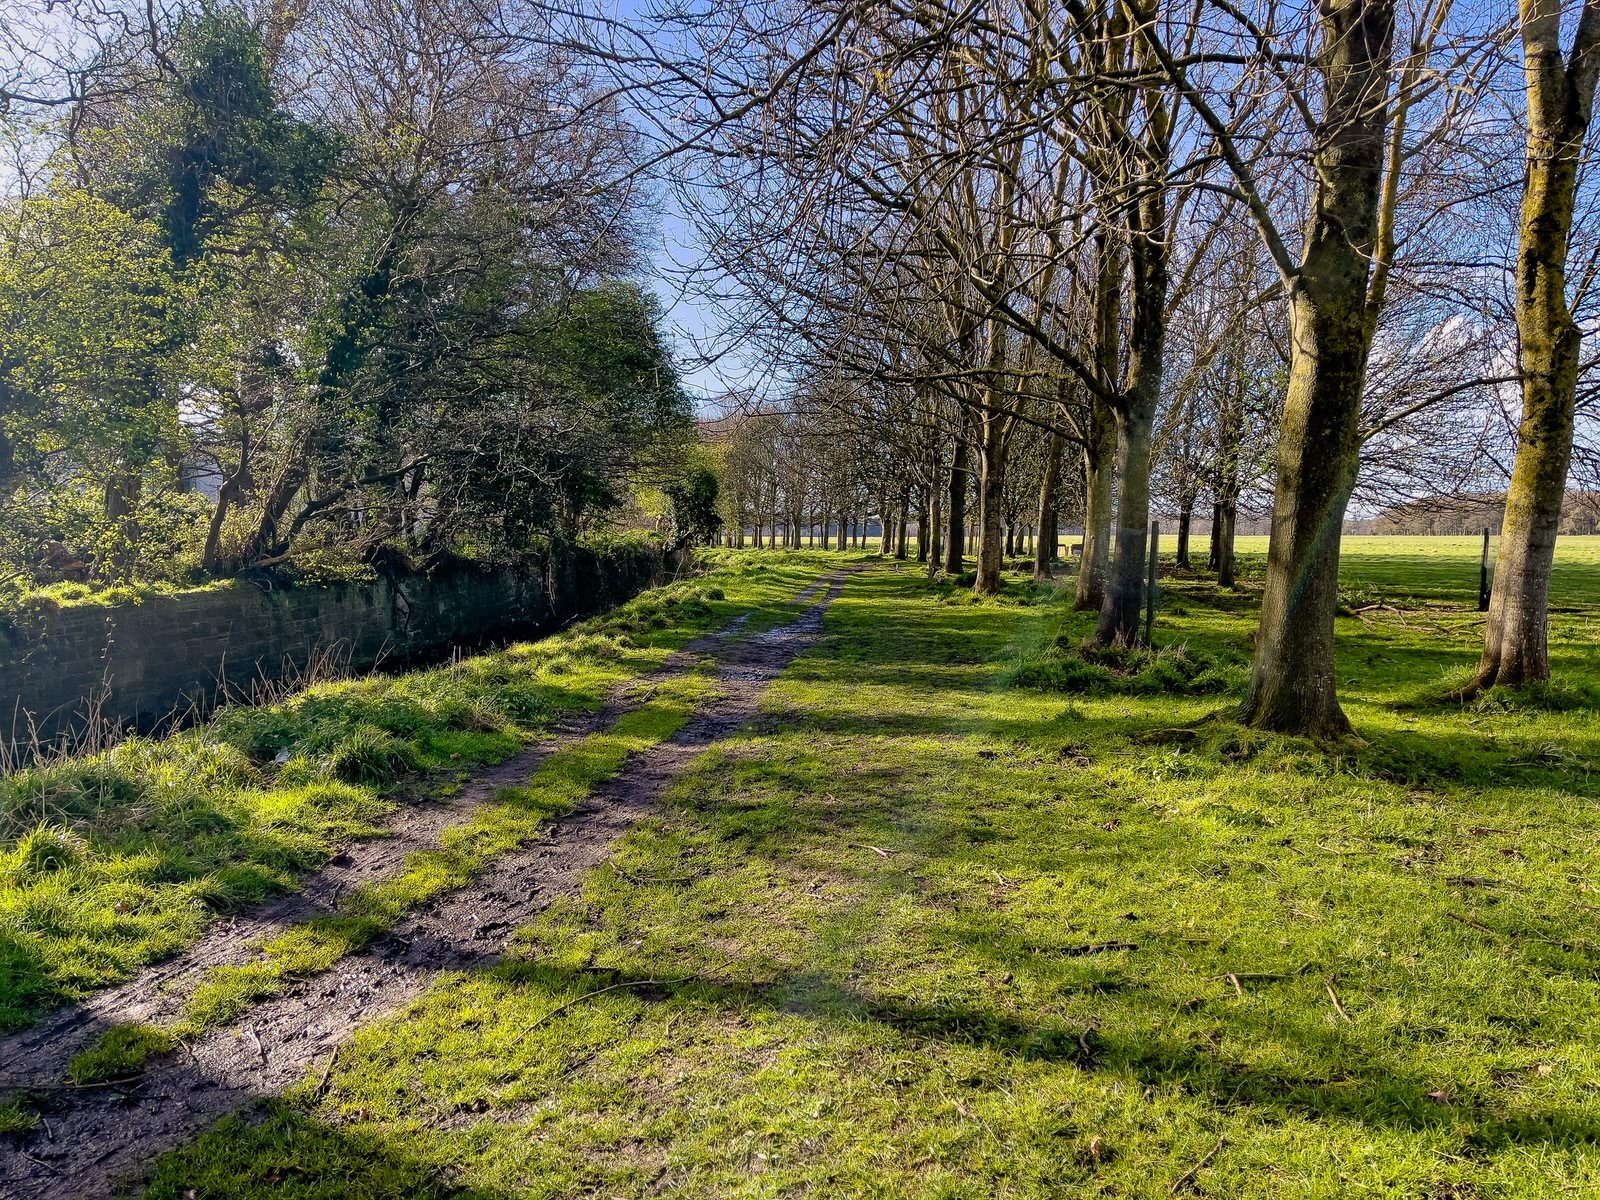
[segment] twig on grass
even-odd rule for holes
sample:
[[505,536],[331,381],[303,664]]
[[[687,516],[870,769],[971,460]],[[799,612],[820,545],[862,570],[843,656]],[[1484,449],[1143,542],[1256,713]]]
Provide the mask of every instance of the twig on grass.
[[311,1098],[315,1100],[320,1098],[325,1089],[333,1067],[339,1055],[341,1047],[337,1044],[325,1064],[320,1076],[317,1086],[314,1090]]
[[1325,988],[1334,1008],[1340,1017],[1348,1023],[1354,1024],[1353,1020],[1342,1006],[1333,986],[1333,981],[1331,977],[1325,984]]
[[[519,1031],[516,1036],[518,1040],[558,1015],[584,1001],[604,994],[624,989],[656,986],[673,987],[686,983],[705,980],[709,976],[693,974],[667,980],[652,978],[622,981],[578,995],[549,1010]],[[719,964],[719,970],[731,960]]]
[[1192,1166],[1172,1185],[1171,1194],[1176,1196],[1193,1185],[1199,1172],[1207,1166],[1215,1157],[1224,1145],[1224,1138],[1220,1137],[1215,1145],[1197,1162]]
[[1132,951],[1138,948],[1136,943],[1125,941],[1109,941],[1101,943],[1094,943],[1078,946],[1065,948],[1062,952],[1066,957],[1077,957],[1116,951]]
[[1278,972],[1270,972],[1234,971],[1211,977],[1227,981],[1234,979],[1242,981],[1258,980],[1263,981],[1283,980],[1297,977],[1311,970],[1316,964],[1311,961],[1306,961],[1292,971]]
[[1465,915],[1444,909],[1446,916],[1484,932],[1499,936],[1512,938],[1521,937],[1564,949],[1570,949],[1572,944],[1529,932],[1510,931],[1497,929]]
[[665,981],[652,978],[646,979],[624,981],[584,993],[552,1008],[519,1031],[517,1035],[518,1040],[558,1015],[584,1001],[614,991],[630,988],[654,986],[665,986],[677,981]]
[[652,877],[635,875],[622,869],[609,860],[604,863],[621,879],[637,886],[673,885],[697,882],[705,876],[705,872],[701,871],[681,876],[662,876]]

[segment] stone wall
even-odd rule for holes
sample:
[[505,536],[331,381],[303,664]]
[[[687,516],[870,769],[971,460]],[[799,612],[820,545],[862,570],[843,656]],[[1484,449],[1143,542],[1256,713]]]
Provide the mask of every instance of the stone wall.
[[370,583],[284,588],[237,581],[220,588],[147,598],[141,602],[107,606],[79,605],[0,619],[0,740],[19,742],[81,728],[92,711],[111,724],[149,730],[186,711],[208,709],[224,698],[248,697],[262,681],[293,680],[318,661],[331,660],[357,669],[437,658],[458,646],[477,647],[506,637],[535,635],[625,600],[660,576],[664,566],[660,551],[630,547],[598,553],[581,549],[555,558],[542,570],[526,572],[461,565],[427,575],[389,576]]

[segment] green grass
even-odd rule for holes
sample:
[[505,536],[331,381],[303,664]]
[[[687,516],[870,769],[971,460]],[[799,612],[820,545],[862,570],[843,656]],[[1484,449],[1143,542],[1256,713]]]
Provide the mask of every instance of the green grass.
[[[451,791],[476,766],[504,759],[562,714],[596,708],[611,688],[656,666],[675,648],[747,611],[760,620],[782,620],[799,589],[840,558],[821,554],[755,562],[714,554],[707,575],[645,593],[625,606],[550,638],[429,670],[313,685],[278,705],[226,708],[205,725],[167,738],[131,740],[104,753],[0,775],[0,1032],[24,1026],[51,1007],[117,981],[193,942],[213,919],[293,886],[297,874],[320,865],[343,844],[380,834],[382,821],[395,807]],[[295,969],[353,935],[343,927],[285,957]]]
[[[1348,596],[1381,595],[1391,602],[1440,600],[1468,604],[1476,603],[1482,537],[1374,536],[1346,536],[1341,542],[1341,582]],[[1552,574],[1552,606],[1559,607],[1600,605],[1600,535],[1558,538],[1556,561]],[[1268,541],[1264,535],[1236,538],[1236,549],[1243,574],[1256,577],[1263,575]],[[1203,565],[1206,543],[1203,537],[1192,543],[1191,555]],[[1491,565],[1498,550],[1498,536],[1491,538]]]
[[[1406,708],[1402,703],[1473,659],[1473,616],[1443,581],[1451,562],[1414,567],[1400,614],[1340,620],[1340,681],[1361,741],[1332,750],[1207,719],[1237,698],[1237,672],[1217,691],[1175,696],[1118,685],[1151,665],[1115,663],[1111,681],[1072,691],[1016,680],[1017,667],[1082,639],[1090,621],[1014,582],[1002,603],[956,604],[909,572],[856,576],[828,615],[829,638],[781,679],[763,723],[712,748],[575,897],[519,932],[515,957],[494,969],[446,976],[408,1011],[361,1031],[330,1074],[160,1160],[148,1195],[258,1197],[1164,1197],[1537,1197],[1600,1194],[1600,783],[1594,713],[1534,706]],[[1231,663],[1248,654],[1250,601],[1200,580],[1169,580],[1157,641],[1198,661]],[[1594,608],[1556,618],[1557,660],[1581,688],[1599,684]]]
[[69,1077],[80,1084],[134,1074],[151,1057],[242,1017],[257,1002],[279,994],[289,983],[327,970],[344,956],[357,952],[420,906],[467,885],[497,858],[532,839],[546,820],[570,812],[593,788],[616,773],[628,757],[670,737],[709,696],[703,680],[692,675],[662,683],[651,701],[620,717],[610,728],[556,751],[542,761],[526,785],[499,788],[493,801],[475,810],[470,818],[445,830],[439,847],[410,855],[400,876],[357,888],[338,905],[338,913],[293,924],[259,946],[257,956],[244,963],[215,966],[205,971],[186,997],[180,1015],[170,1028],[148,1025],[114,1025],[70,1062]]

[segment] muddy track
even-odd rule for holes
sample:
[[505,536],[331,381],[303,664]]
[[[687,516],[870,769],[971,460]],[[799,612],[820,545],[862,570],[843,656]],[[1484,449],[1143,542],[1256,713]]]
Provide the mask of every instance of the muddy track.
[[[0,1143],[0,1195],[18,1200],[75,1199],[113,1195],[116,1182],[156,1155],[190,1139],[218,1118],[260,1097],[274,1095],[323,1066],[357,1026],[385,1016],[419,996],[440,971],[483,967],[497,960],[510,934],[559,896],[576,893],[584,873],[604,860],[612,844],[648,811],[656,796],[696,755],[752,718],[770,682],[821,634],[824,611],[843,587],[844,570],[808,588],[799,599],[815,601],[787,625],[734,641],[735,626],[688,648],[676,670],[704,651],[713,656],[717,694],[671,738],[632,757],[576,810],[545,828],[542,835],[491,865],[473,884],[417,912],[362,952],[256,1006],[236,1025],[204,1036],[175,1055],[152,1063],[137,1079],[112,1086],[61,1089],[48,1093],[39,1126],[24,1138]],[[81,1020],[95,1034],[109,1020],[130,1020],[124,1011],[102,1010]],[[58,1057],[55,1046],[38,1046],[42,1059]]]
[[[61,1083],[71,1057],[91,1044],[107,1025],[122,1022],[156,1022],[175,1018],[199,977],[214,967],[251,961],[259,944],[287,927],[335,912],[341,895],[399,875],[411,853],[436,847],[444,830],[465,820],[502,787],[524,784],[547,755],[610,726],[619,717],[641,706],[658,684],[685,673],[697,661],[739,635],[751,617],[747,611],[718,631],[699,637],[646,674],[618,685],[596,712],[570,716],[511,758],[478,772],[447,800],[406,805],[390,816],[379,837],[343,847],[325,866],[296,880],[296,890],[249,911],[212,924],[198,941],[173,957],[146,967],[131,979],[45,1016],[31,1027],[0,1039],[0,1092]],[[813,584],[796,598],[801,603],[815,595],[821,584]]]

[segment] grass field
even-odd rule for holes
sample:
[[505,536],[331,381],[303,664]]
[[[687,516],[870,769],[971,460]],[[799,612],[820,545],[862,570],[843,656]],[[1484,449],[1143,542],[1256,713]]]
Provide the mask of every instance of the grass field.
[[1223,719],[1244,681],[1253,596],[1222,593],[1204,579],[1167,579],[1155,658],[1064,668],[1090,620],[1017,577],[1002,600],[983,602],[890,566],[853,578],[827,617],[827,638],[780,680],[761,726],[712,747],[582,891],[519,933],[514,957],[492,970],[445,975],[415,1006],[360,1033],[328,1077],[228,1123],[159,1163],[150,1197],[1028,1197],[1538,1197],[1600,1195],[1600,727],[1588,699],[1600,686],[1590,544],[1565,545],[1555,646],[1568,691],[1449,707],[1419,701],[1473,658],[1473,547],[1362,538],[1347,555],[1348,588],[1372,609],[1340,619],[1340,677],[1361,740],[1335,749],[1245,732]]
[[[1341,544],[1341,582],[1349,589],[1365,588],[1382,591],[1393,599],[1414,598],[1473,603],[1478,586],[1481,537],[1412,537],[1346,536]],[[1552,602],[1554,606],[1600,605],[1600,536],[1559,538],[1552,580]],[[1258,576],[1264,569],[1268,539],[1264,536],[1238,537],[1235,545],[1244,571]],[[1498,548],[1498,537],[1491,539],[1491,563]]]

